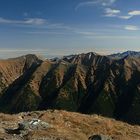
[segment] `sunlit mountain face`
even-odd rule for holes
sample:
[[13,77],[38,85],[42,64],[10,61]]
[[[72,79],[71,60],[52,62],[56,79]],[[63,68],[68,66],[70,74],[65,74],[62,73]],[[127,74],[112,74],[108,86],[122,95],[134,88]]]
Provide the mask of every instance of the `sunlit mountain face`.
[[140,11],[140,1],[136,0],[131,1],[125,0],[87,0],[89,1],[81,0],[73,0],[69,1],[61,0],[45,0],[39,1],[29,0],[13,0],[12,2],[9,0],[1,0],[0,5],[0,58],[5,58],[21,56],[29,53],[47,56],[48,57],[52,56],[55,57],[67,55],[71,54],[75,54],[91,52],[95,52],[106,55],[114,53],[118,53],[129,50],[134,51],[139,51],[140,41],[139,43],[140,33],[139,21]]

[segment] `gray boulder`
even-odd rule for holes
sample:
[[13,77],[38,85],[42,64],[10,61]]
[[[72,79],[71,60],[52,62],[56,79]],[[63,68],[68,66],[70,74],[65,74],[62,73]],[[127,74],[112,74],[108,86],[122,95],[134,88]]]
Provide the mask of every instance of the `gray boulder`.
[[42,121],[38,119],[31,119],[33,120],[28,120],[21,122],[18,124],[18,128],[14,129],[5,129],[6,133],[10,134],[14,134],[23,136],[28,134],[29,131],[37,130],[41,130],[46,129],[52,127],[51,125],[46,122]]
[[46,129],[52,127],[51,125],[46,122],[42,121],[38,119],[33,119],[29,121],[24,121],[18,124],[18,129],[23,130],[28,130],[41,129]]

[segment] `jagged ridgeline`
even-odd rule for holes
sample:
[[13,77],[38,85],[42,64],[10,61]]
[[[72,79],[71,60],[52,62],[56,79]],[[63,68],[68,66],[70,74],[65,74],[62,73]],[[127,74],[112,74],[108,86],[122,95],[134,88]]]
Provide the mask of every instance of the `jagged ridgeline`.
[[124,120],[132,123],[136,123],[140,124],[140,53],[132,52],[126,52],[122,54],[118,54],[107,56],[102,56],[95,53],[91,53],[75,55],[64,57],[60,59],[47,60],[43,60],[39,58],[35,55],[28,55],[12,59],[2,60],[0,62],[0,112],[13,113],[36,110],[57,109],[61,109],[91,114],[94,113],[100,114],[106,116]]

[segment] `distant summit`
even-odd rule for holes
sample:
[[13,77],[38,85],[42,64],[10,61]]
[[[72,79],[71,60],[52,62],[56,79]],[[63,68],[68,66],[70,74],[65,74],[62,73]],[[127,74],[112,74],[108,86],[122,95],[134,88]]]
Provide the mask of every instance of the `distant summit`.
[[108,57],[110,60],[110,58],[113,59],[122,59],[126,57],[140,57],[140,52],[134,51],[127,51],[120,53],[116,53],[108,55],[101,55],[95,52],[91,52],[78,54],[74,54],[61,57],[55,57],[52,59],[49,60],[54,61],[56,62],[57,60],[57,62],[63,60],[69,62],[73,62],[77,60],[84,59],[90,60],[91,59],[95,56],[101,56]]
[[122,59],[122,58],[130,56],[131,57],[140,57],[140,52],[132,51],[125,51],[127,52],[113,54],[109,55],[107,55],[111,58],[118,59]]

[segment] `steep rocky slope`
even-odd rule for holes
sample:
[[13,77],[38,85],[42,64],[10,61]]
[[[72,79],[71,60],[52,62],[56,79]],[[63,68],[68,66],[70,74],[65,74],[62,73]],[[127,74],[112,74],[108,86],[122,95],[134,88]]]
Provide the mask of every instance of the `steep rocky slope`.
[[3,90],[11,84],[17,79],[21,76],[27,71],[34,65],[36,65],[42,62],[37,57],[37,56],[29,54],[29,55],[24,56],[16,58],[4,60],[0,60],[0,91],[2,94],[2,90]]
[[8,80],[5,82],[1,82],[1,86],[0,111],[13,113],[18,112],[25,111],[40,110],[44,110],[52,108],[58,109],[62,109],[90,114],[95,113],[124,120],[133,123],[140,123],[140,115],[139,111],[140,105],[140,57],[131,56],[128,55],[120,59],[113,59],[107,56],[102,56],[95,53],[89,52],[91,53],[75,55],[68,56],[58,60],[47,60],[43,61],[36,57],[31,55],[9,60],[3,60],[0,63],[0,67],[3,63],[3,65],[0,69],[2,77]]

